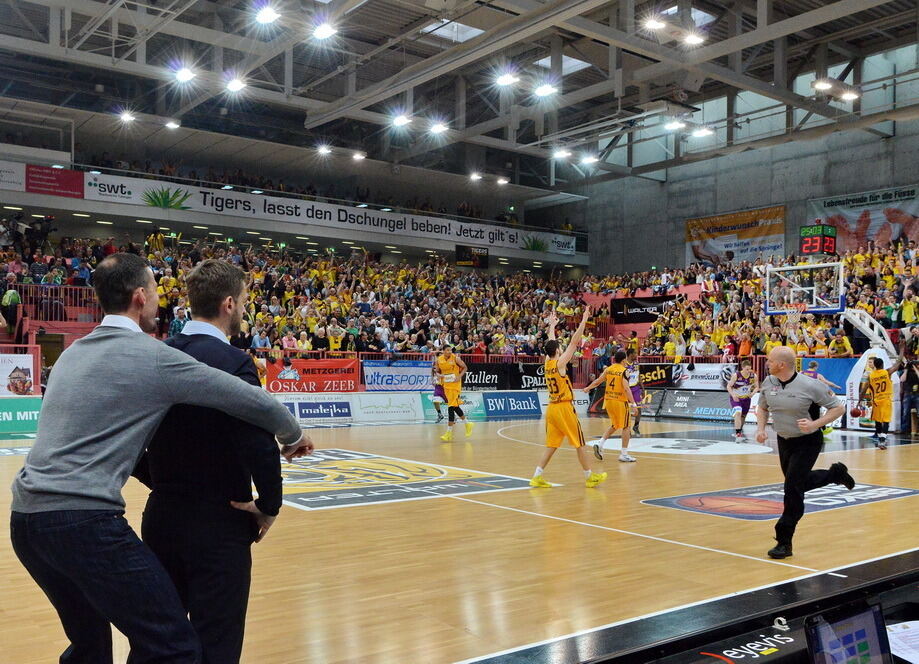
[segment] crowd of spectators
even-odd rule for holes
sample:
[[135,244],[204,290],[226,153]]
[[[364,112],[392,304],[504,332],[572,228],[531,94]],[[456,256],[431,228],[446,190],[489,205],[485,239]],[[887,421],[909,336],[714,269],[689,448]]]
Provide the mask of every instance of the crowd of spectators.
[[[767,353],[777,345],[790,345],[802,356],[849,357],[866,350],[869,341],[841,317],[806,314],[798,320],[765,314],[763,288],[767,267],[805,264],[794,257],[773,257],[714,266],[695,264],[683,269],[652,270],[623,275],[586,276],[577,281],[524,273],[493,275],[460,270],[435,255],[417,264],[380,262],[357,250],[349,256],[297,254],[199,242],[182,246],[153,234],[143,243],[63,238],[55,248],[21,254],[8,244],[0,260],[0,277],[7,283],[7,294],[19,284],[91,285],[93,267],[106,256],[122,250],[148,257],[157,279],[161,336],[176,335],[193,315],[186,300],[185,277],[193,265],[206,257],[230,261],[248,273],[250,286],[241,332],[232,342],[237,346],[269,353],[275,351],[306,352],[319,350],[365,352],[430,353],[450,344],[459,353],[538,356],[544,336],[546,314],[554,309],[562,320],[578,317],[584,305],[581,293],[635,295],[638,291],[674,295],[645,337],[616,335],[595,339],[597,327],[611,322],[609,304],[597,308],[577,354],[597,357],[600,365],[621,348],[634,348],[643,354],[672,358],[700,356],[735,358]],[[848,307],[865,310],[887,329],[919,325],[919,252],[914,241],[896,245],[869,245],[841,256]],[[679,292],[679,286],[699,285],[698,300]]]

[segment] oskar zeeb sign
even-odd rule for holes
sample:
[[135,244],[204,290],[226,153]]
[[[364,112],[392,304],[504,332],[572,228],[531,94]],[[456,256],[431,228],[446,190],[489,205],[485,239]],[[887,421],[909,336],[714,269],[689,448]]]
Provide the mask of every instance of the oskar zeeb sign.
[[353,208],[349,206],[290,198],[264,196],[238,192],[189,187],[173,183],[126,177],[86,173],[85,177],[84,198],[91,200],[131,204],[173,210],[184,210],[214,214],[310,224],[333,228],[348,228],[403,237],[409,235],[416,237],[469,242],[475,244],[562,254],[575,254],[574,237],[547,233],[527,232],[443,218]]

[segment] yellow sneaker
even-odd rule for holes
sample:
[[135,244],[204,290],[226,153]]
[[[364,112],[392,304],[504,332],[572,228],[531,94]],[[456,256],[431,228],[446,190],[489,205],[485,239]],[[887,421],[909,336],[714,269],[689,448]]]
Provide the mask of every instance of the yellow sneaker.
[[466,437],[470,437],[473,429],[473,423],[471,422],[466,422],[465,425],[465,435]]
[[529,483],[531,487],[540,488],[551,488],[552,484],[550,483],[541,476],[536,476],[531,479]]
[[603,482],[607,479],[607,472],[601,473],[592,473],[586,481],[586,487],[590,488],[594,487]]
[[448,442],[452,441],[453,438],[452,429],[449,429],[440,437],[442,441]]

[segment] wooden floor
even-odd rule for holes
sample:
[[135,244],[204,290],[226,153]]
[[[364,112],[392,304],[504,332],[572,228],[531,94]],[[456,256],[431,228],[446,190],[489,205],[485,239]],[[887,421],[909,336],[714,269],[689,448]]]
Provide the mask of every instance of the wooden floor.
[[[243,662],[263,664],[358,662],[449,662],[471,659],[531,643],[916,547],[915,515],[919,500],[916,496],[806,515],[799,529],[793,557],[782,563],[763,556],[772,543],[773,521],[745,521],[642,504],[645,499],[781,482],[776,454],[709,456],[637,453],[638,464],[619,464],[612,452],[602,464],[610,479],[597,489],[587,490],[572,450],[562,449],[545,473],[557,488],[494,491],[311,510],[286,507],[265,542],[254,546],[254,569]],[[324,495],[310,489],[318,481],[373,484],[389,489],[399,468],[424,479],[432,464],[468,470],[445,471],[475,488],[501,488],[511,481],[497,476],[528,479],[542,450],[541,421],[478,422],[471,438],[444,444],[437,438],[444,428],[432,424],[316,429],[316,448],[346,450],[402,460],[359,471],[331,463],[319,471],[301,468],[291,473],[290,497]],[[54,663],[67,643],[53,609],[16,559],[10,547],[7,517],[3,517],[0,553],[0,663],[9,664]],[[881,452],[857,440],[845,450],[826,452],[817,465],[843,460],[859,482],[919,489],[919,445],[902,445]],[[719,425],[645,422],[646,433],[680,432],[689,438],[720,427],[722,438],[729,439],[729,429]],[[138,529],[146,490],[132,479],[125,491],[130,522]],[[24,460],[21,455],[0,456],[0,485],[7,488]],[[596,418],[583,421],[588,438],[601,434],[607,422]],[[118,636],[115,662],[125,661],[126,641]],[[7,489],[0,491],[0,509],[7,514],[10,496]],[[28,446],[30,441],[0,442],[1,447]],[[841,532],[858,546],[839,546]]]

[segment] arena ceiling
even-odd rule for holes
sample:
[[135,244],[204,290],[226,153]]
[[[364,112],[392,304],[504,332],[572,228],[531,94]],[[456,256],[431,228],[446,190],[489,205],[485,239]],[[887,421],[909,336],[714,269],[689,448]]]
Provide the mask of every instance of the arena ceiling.
[[[607,155],[649,117],[669,117],[714,98],[749,91],[843,127],[883,135],[858,109],[844,115],[820,94],[797,95],[790,84],[799,74],[843,64],[856,75],[866,56],[917,42],[919,3],[915,0],[560,0],[245,0],[29,0],[0,0],[0,96],[111,114],[114,122],[123,110],[199,129],[305,147],[327,144],[339,149],[360,150],[375,159],[455,173],[486,172],[532,186],[570,190],[586,183],[647,173],[654,165],[610,162]],[[561,146],[592,151],[598,160],[587,168],[556,168],[552,154]],[[269,5],[280,17],[260,24],[257,12]],[[919,118],[914,108],[876,120]],[[807,137],[790,125],[780,141]],[[660,165],[677,166],[689,157],[676,153]],[[180,83],[176,74],[185,67],[194,78]],[[226,85],[237,78],[245,87],[233,92]],[[403,127],[392,126],[399,114],[411,121]],[[663,24],[649,29],[648,19]]]

